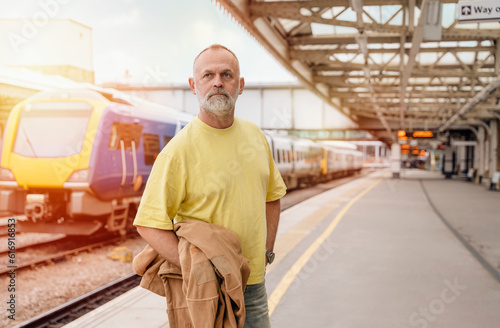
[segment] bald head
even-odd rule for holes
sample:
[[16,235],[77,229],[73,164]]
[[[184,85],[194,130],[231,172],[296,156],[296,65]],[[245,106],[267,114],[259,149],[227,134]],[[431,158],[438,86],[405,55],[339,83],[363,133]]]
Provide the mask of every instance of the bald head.
[[222,45],[218,44],[213,44],[201,51],[194,60],[193,67],[193,73],[196,72],[196,67],[200,57],[201,57],[208,51],[216,51],[227,52],[232,55],[235,61],[235,69],[238,76],[239,76],[240,72],[239,65],[239,61],[235,53],[228,48]]

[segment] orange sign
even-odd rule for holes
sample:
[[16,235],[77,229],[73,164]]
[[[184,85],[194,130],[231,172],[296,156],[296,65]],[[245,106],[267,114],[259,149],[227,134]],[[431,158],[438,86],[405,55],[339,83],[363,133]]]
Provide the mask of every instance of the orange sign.
[[406,136],[406,132],[403,130],[399,130],[398,133],[398,137],[405,137]]
[[433,135],[432,131],[414,131],[413,133],[413,137],[418,138],[432,138],[433,136]]

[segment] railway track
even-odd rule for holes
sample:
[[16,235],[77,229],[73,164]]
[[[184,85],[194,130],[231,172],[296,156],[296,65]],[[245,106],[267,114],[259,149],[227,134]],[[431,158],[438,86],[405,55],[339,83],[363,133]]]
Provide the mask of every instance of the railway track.
[[[54,253],[45,255],[35,259],[20,263],[16,265],[16,272],[27,269],[47,264],[60,262],[71,256],[73,256],[83,252],[88,252],[94,249],[99,248],[117,242],[121,241],[127,236],[122,236],[111,238],[106,238],[106,239],[95,241],[94,239],[93,243],[77,247],[67,247],[68,249]],[[67,237],[56,241],[50,241],[45,244],[53,246],[56,248],[58,243],[62,242],[66,243],[71,241],[72,237]],[[0,270],[0,276],[9,273],[11,269],[8,268]],[[27,249],[40,247],[40,244],[27,246]],[[16,263],[19,256],[19,252],[16,248]],[[100,237],[105,239],[105,236]]]
[[106,303],[111,300],[134,288],[140,284],[141,277],[134,273],[115,281],[64,304],[50,311],[21,324],[15,327],[24,328],[54,328],[61,327]]
[[8,223],[7,221],[8,219],[14,217],[19,218],[22,216],[16,215],[12,215],[11,213],[7,212],[0,212],[0,237],[7,236],[8,234]]
[[305,200],[328,190],[335,188],[359,178],[363,177],[375,171],[368,169],[364,169],[359,172],[353,175],[335,179],[327,182],[318,184],[304,188],[299,189],[295,189],[287,193],[281,200],[281,210],[283,211]]
[[[53,239],[47,240],[47,241],[31,243],[21,246],[16,246],[16,250],[15,250],[17,254],[20,253],[28,251],[32,249],[39,249],[45,247],[49,247],[53,246],[54,248],[58,247],[58,243],[64,242],[65,239],[69,239],[71,237],[60,236],[58,236]],[[0,251],[0,258],[4,258],[9,253],[8,249],[7,249]]]

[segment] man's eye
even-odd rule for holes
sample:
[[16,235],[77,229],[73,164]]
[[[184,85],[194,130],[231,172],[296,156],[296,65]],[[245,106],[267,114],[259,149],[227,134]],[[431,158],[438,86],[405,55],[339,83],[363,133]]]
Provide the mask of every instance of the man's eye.
[[209,73],[207,73],[203,76],[207,78],[211,76],[211,74]]
[[224,73],[223,76],[224,77],[228,78],[228,77],[232,76],[228,73]]

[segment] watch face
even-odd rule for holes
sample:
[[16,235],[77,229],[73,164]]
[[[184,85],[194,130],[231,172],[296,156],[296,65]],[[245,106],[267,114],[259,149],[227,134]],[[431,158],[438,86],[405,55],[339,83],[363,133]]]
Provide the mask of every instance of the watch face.
[[268,260],[268,264],[270,264],[274,261],[275,255],[275,253],[268,251],[266,251],[266,255]]

